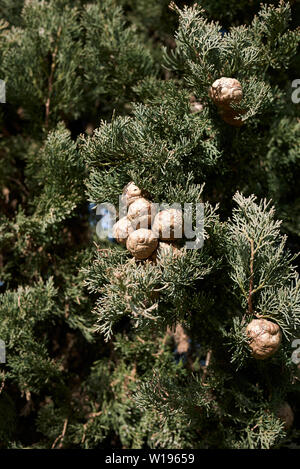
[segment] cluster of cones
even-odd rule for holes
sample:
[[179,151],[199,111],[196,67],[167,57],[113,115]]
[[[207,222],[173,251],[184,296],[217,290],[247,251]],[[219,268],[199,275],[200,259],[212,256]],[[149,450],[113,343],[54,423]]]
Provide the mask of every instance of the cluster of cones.
[[134,182],[130,182],[124,189],[122,196],[122,203],[127,209],[127,215],[121,218],[113,227],[113,236],[117,242],[126,246],[137,261],[149,259],[155,261],[158,252],[164,250],[174,253],[178,251],[175,241],[182,237],[183,229],[183,219],[181,210],[170,208],[157,212],[156,206],[145,197],[142,191]]

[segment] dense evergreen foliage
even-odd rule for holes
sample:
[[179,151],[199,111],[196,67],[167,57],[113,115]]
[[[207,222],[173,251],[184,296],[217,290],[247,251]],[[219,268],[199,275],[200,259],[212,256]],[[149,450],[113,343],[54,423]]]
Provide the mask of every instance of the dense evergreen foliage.
[[[299,4],[281,2],[217,1],[120,0],[0,0],[0,78],[6,82],[6,103],[0,104],[0,336],[6,347],[6,364],[0,364],[0,448],[300,448],[300,369],[292,358],[294,339],[300,339],[300,284],[297,270],[300,224],[300,197],[299,104],[292,101],[292,81],[297,79],[299,32],[296,22]],[[112,241],[97,238],[94,204],[115,203],[128,182],[133,181],[156,203],[204,203],[204,246],[199,250],[187,250],[181,242],[179,255],[161,254],[156,262],[136,262],[127,250]],[[243,99],[235,108],[244,124],[238,128],[223,121],[207,90],[220,77],[235,77],[243,87]],[[277,353],[265,360],[254,359],[244,329],[253,318],[264,318],[279,325],[283,340]],[[278,416],[287,401],[295,418],[291,427]],[[190,102],[195,100],[202,105],[194,112]],[[189,343],[183,352],[180,339]]]

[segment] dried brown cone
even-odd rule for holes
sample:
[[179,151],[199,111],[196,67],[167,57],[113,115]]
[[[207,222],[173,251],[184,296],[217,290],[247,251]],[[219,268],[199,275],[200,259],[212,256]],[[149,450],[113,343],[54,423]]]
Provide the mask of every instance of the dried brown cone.
[[181,210],[171,208],[169,209],[163,210],[157,214],[154,220],[153,224],[152,229],[157,237],[164,241],[173,241],[182,237],[183,233],[183,219]]
[[250,339],[249,344],[254,358],[262,360],[268,358],[274,354],[279,348],[281,343],[282,335],[281,331],[278,325],[272,322],[265,319],[253,319],[248,325],[246,329],[246,333],[249,339]]
[[294,414],[292,409],[288,402],[285,401],[279,408],[277,412],[277,416],[284,422],[284,426],[285,430],[289,430],[293,425],[294,421]]
[[135,230],[134,229],[131,223],[128,219],[127,217],[122,217],[119,221],[115,223],[112,230],[113,236],[115,238],[118,243],[123,244],[125,245],[128,237],[130,233],[131,233]]
[[152,222],[155,216],[154,205],[150,202],[144,198],[139,198],[130,205],[128,210],[127,217],[132,224],[135,229],[151,227]]
[[233,78],[221,77],[214,82],[210,88],[209,92],[210,96],[214,102],[218,107],[226,108],[230,109],[231,104],[238,104],[241,100],[243,96],[242,86],[239,81]]
[[154,234],[151,230],[142,228],[132,232],[129,236],[127,240],[126,247],[137,260],[141,260],[149,258],[153,253],[157,249],[158,241]]
[[132,181],[125,186],[125,187],[122,194],[122,201],[127,207],[129,206],[138,199],[144,196],[141,189]]

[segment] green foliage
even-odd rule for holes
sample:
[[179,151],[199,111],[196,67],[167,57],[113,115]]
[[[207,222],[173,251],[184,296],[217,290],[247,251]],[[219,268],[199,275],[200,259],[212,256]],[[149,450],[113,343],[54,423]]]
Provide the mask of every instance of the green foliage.
[[70,132],[60,125],[57,130],[49,133],[46,141],[38,156],[34,154],[34,158],[28,160],[27,169],[27,177],[31,185],[30,189],[32,193],[37,193],[37,197],[33,202],[35,209],[34,215],[35,219],[43,218],[42,230],[48,225],[56,223],[69,216],[83,199],[84,193],[84,188],[83,181],[85,173],[84,163],[78,156],[76,145],[71,139]]
[[189,113],[187,93],[178,90],[177,84],[171,83],[165,86],[165,98],[162,103],[154,103],[150,105],[135,105],[133,117],[114,118],[110,124],[106,123],[95,131],[94,135],[82,142],[82,157],[88,160],[91,173],[87,186],[91,200],[95,202],[110,201],[116,203],[124,185],[131,179],[146,189],[156,199],[160,202],[167,201],[171,186],[176,182],[179,187],[187,184],[186,176],[179,171],[183,164],[190,175],[189,182],[194,182],[200,175],[202,180],[211,167],[216,165],[221,153],[218,143],[218,131],[212,131],[209,127],[212,123],[206,111],[200,116]]
[[[163,257],[156,267],[149,263],[145,266],[141,265],[137,266],[131,260],[116,269],[112,270],[106,265],[107,276],[104,288],[100,288],[99,283],[96,290],[101,296],[97,303],[95,312],[99,314],[97,329],[104,334],[106,339],[110,339],[112,332],[112,326],[126,315],[130,315],[133,325],[137,328],[148,329],[154,320],[156,324],[171,325],[177,319],[183,319],[188,307],[186,303],[188,290],[194,286],[198,280],[202,278],[210,272],[211,268],[202,251],[200,255],[197,251],[184,251],[175,261],[170,254]],[[103,271],[104,267],[100,260],[96,269]],[[176,316],[173,315],[176,307]],[[156,300],[159,294],[160,300]]]
[[222,76],[233,76],[240,81],[245,91],[244,98],[241,102],[239,108],[247,111],[243,118],[245,120],[260,113],[272,103],[272,94],[266,75],[270,68],[277,68],[288,67],[291,58],[295,55],[299,38],[299,31],[287,31],[290,15],[290,7],[282,3],[278,8],[264,6],[250,26],[232,27],[223,37],[220,32],[220,24],[216,22],[210,22],[203,16],[203,12],[198,6],[177,11],[181,18],[176,36],[177,48],[165,57],[168,68],[181,71],[187,84],[202,102],[207,102],[209,86],[218,78]]
[[[2,24],[0,40],[1,75],[7,84],[7,94],[9,102],[20,112],[31,132],[40,133],[42,125],[47,129],[63,119],[68,122],[90,114],[90,108],[100,107],[102,113],[110,114],[113,106],[117,106],[121,109],[134,98],[132,87],[140,80],[149,74],[153,74],[155,65],[150,44],[144,44],[147,40],[144,32],[138,31],[136,26],[127,24],[126,16],[115,0],[98,1],[93,4],[83,5],[79,2],[68,2],[56,0],[42,2],[35,0],[24,4],[22,11],[11,18],[11,8],[5,7],[7,21]],[[16,26],[13,21],[15,17],[19,18]]]
[[78,21],[79,14],[78,10],[67,5],[63,6],[60,1],[48,2],[35,1],[26,3],[22,11],[22,22],[20,26],[9,29],[2,35],[1,58],[1,73],[8,84],[8,100],[16,106],[22,106],[27,119],[36,125],[41,126],[45,114],[45,123],[47,124],[51,114],[55,117],[64,114],[71,115],[76,118],[79,114],[77,110],[82,100],[82,83],[78,73],[78,69],[81,59],[82,44],[80,38],[80,25]]
[[141,42],[135,26],[126,26],[126,20],[120,7],[118,6],[119,2],[113,0],[104,2],[100,1],[86,6],[82,19],[82,24],[86,32],[86,36],[84,52],[84,73],[85,79],[90,89],[90,93],[93,100],[104,98],[115,101],[108,104],[119,107],[134,98],[132,87],[141,79],[152,73],[154,65],[150,49],[144,46],[147,37]]
[[278,208],[279,214],[284,220],[284,226],[286,230],[292,234],[298,236],[300,229],[299,208],[300,201],[298,192],[294,193],[294,189],[297,185],[299,178],[300,165],[299,140],[300,123],[293,117],[285,117],[274,123],[271,131],[272,137],[268,145],[269,149],[265,159],[266,171],[270,195]]
[[[44,341],[41,339],[43,328],[42,324],[46,322],[50,313],[55,315],[53,298],[55,293],[51,279],[46,285],[40,282],[33,288],[20,288],[15,292],[7,292],[2,295],[1,302],[1,325],[0,334],[6,345],[9,358],[7,377],[16,381],[22,391],[38,391],[48,382],[59,378],[59,369],[48,356]],[[38,339],[35,333],[39,329],[40,335]]]
[[258,293],[270,289],[278,288],[287,284],[295,275],[295,271],[290,264],[292,260],[289,255],[284,252],[286,238],[280,235],[280,223],[278,220],[274,221],[274,208],[268,209],[268,203],[264,200],[258,205],[254,203],[255,197],[253,196],[246,199],[238,193],[233,197],[238,204],[238,209],[234,209],[233,215],[232,224],[229,228],[228,238],[229,242],[229,262],[232,268],[231,280],[238,286],[243,300],[244,308],[249,295],[249,279],[252,277],[253,282],[252,297]]

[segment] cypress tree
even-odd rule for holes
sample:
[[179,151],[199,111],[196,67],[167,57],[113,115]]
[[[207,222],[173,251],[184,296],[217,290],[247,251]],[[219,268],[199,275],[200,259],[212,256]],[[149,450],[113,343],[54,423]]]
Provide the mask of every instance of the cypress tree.
[[[299,249],[299,110],[296,87],[299,35],[295,19],[299,8],[295,2],[241,2],[180,2],[133,0],[64,0],[1,2],[0,41],[0,78],[5,82],[7,102],[0,104],[1,139],[0,144],[0,336],[7,358],[0,366],[0,448],[134,448],[203,449],[212,448],[259,449],[299,447],[299,375],[300,304],[297,256]],[[128,204],[129,241],[116,242],[116,230],[104,239],[105,222],[96,209],[106,202],[117,208],[121,194]],[[201,216],[198,249],[190,249],[185,238],[163,237],[160,224],[176,224],[181,215],[185,225],[198,223]],[[138,203],[145,207],[166,203],[165,213],[146,232],[140,233]],[[179,203],[183,213],[171,221],[169,207]],[[129,189],[134,182],[133,200],[129,200]]]

